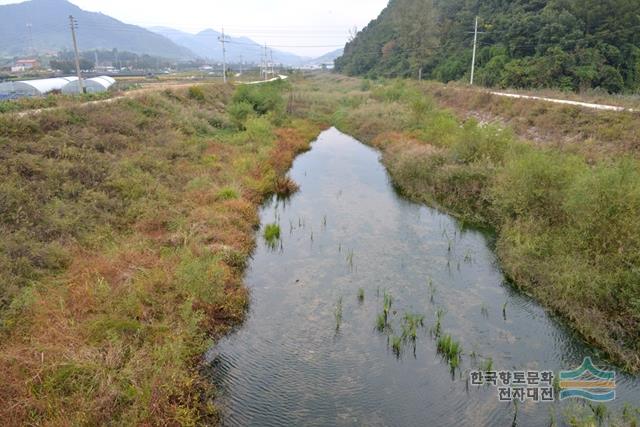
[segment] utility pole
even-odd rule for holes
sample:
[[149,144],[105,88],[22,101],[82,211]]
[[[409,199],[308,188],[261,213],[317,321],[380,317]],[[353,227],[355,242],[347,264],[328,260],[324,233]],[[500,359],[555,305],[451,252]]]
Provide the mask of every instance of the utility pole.
[[423,67],[419,68],[418,77],[419,81],[422,81],[422,68]]
[[274,65],[273,56],[273,51],[274,50],[270,49],[270,59],[271,71],[272,77],[275,77]]
[[226,50],[225,43],[229,41],[227,39],[225,36],[224,32],[224,28],[222,28],[222,32],[220,36],[218,38],[222,45],[223,59],[223,82],[225,83],[227,82],[227,78],[226,73],[227,75],[226,68]]
[[478,31],[478,17],[477,15],[475,20],[474,41],[473,48],[472,61],[471,70],[470,85],[474,85],[475,60],[476,56],[477,41]]
[[33,41],[32,29],[32,25],[31,23],[27,23],[26,26],[27,26],[29,41],[29,46],[30,56],[34,56],[35,55],[35,51]]
[[75,54],[75,61],[76,69],[78,80],[78,84],[80,89],[82,93],[86,93],[86,91],[82,79],[80,68],[80,63],[76,35],[75,31],[77,27],[77,22],[72,15],[69,15],[70,26],[71,30],[74,48]]
[[263,64],[263,80],[267,81],[268,71],[268,64],[267,47],[266,42],[264,46],[264,50],[263,59],[264,57]]

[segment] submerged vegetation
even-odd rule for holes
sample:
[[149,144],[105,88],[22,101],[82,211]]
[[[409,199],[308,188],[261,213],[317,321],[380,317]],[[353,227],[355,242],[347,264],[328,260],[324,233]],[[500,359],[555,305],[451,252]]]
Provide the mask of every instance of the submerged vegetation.
[[343,312],[343,300],[341,296],[338,300],[334,311],[335,325],[336,332],[339,331],[342,322]]
[[[595,157],[591,145],[534,143],[518,139],[511,130],[492,124],[482,124],[472,118],[462,121],[451,112],[437,108],[435,102],[428,94],[429,84],[398,80],[369,82],[365,87],[359,79],[343,77],[318,77],[296,83],[296,102],[291,108],[293,114],[325,121],[379,149],[396,186],[408,197],[442,208],[467,222],[492,226],[497,232],[496,250],[504,270],[514,284],[563,316],[590,342],[607,351],[610,356],[632,371],[640,368],[640,279],[637,266],[640,262],[640,169],[637,149],[627,145],[626,152],[603,150]],[[572,116],[574,122],[582,123],[600,113],[584,112],[576,107],[541,108],[537,109],[540,119],[559,113]],[[597,133],[603,134],[617,122],[606,121],[598,124]],[[629,113],[616,113],[621,121],[637,123],[637,118]]]
[[[204,84],[194,88],[160,90],[88,107],[70,106],[22,116],[10,113],[0,114],[0,156],[3,162],[0,198],[0,335],[1,418],[4,425],[58,424],[89,425],[191,425],[215,422],[217,408],[212,404],[213,390],[198,372],[201,356],[214,340],[242,320],[249,299],[241,280],[246,261],[254,246],[258,204],[276,190],[296,154],[305,150],[320,128],[304,120],[290,120],[283,115],[282,88],[275,84],[234,91],[231,86]],[[248,106],[246,114],[237,111]]]

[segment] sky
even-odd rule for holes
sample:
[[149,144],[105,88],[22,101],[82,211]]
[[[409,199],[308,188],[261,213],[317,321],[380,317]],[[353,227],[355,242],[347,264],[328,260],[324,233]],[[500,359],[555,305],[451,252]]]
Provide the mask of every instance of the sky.
[[[192,33],[208,28],[219,30],[224,26],[225,32],[235,36],[247,36],[261,44],[267,43],[274,48],[306,56],[318,56],[343,46],[349,37],[349,30],[356,26],[360,30],[379,14],[386,5],[389,0],[229,0],[225,1],[213,0],[208,1],[186,0],[175,2],[152,0],[71,0],[71,2],[88,11],[101,12],[124,22],[145,27],[158,26],[165,26]],[[14,0],[0,0],[0,4],[19,3]]]

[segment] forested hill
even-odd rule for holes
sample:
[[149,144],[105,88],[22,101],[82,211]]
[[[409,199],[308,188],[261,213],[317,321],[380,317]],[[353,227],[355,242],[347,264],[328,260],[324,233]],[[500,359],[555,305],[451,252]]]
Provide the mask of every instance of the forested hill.
[[474,19],[479,15],[479,27],[476,82],[488,86],[524,88],[535,87],[552,87],[575,90],[600,87],[610,92],[632,92],[640,90],[640,0],[391,0],[383,12],[346,45],[344,55],[335,62],[337,70],[351,75],[386,76],[417,76],[421,67],[424,77],[445,81],[457,80],[469,76],[472,53]]

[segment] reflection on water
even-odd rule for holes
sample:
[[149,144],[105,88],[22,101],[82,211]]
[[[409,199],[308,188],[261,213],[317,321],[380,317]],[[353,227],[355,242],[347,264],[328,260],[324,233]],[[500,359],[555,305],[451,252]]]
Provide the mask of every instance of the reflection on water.
[[[311,151],[297,158],[290,174],[302,190],[285,203],[272,200],[261,209],[262,224],[279,223],[283,241],[273,249],[261,237],[245,278],[252,295],[250,312],[244,325],[209,351],[211,378],[219,388],[224,425],[286,426],[299,425],[406,425],[512,425],[514,406],[498,402],[496,388],[468,386],[466,377],[475,364],[492,357],[494,370],[523,369],[559,370],[577,367],[586,355],[598,357],[536,304],[507,287],[484,233],[462,228],[453,218],[430,208],[410,202],[395,194],[377,152],[332,128],[321,135]],[[376,317],[382,310],[384,291],[394,296],[391,315],[395,335],[399,333],[400,318],[406,311],[425,315],[425,328],[419,329],[415,347],[405,346],[398,359],[390,348],[387,334],[376,331]],[[430,334],[439,307],[445,310],[441,329],[461,342],[464,351],[461,369],[452,376],[448,366],[437,354],[435,341]],[[551,411],[560,412],[559,404],[526,404],[518,409],[518,425],[548,425]],[[619,374],[616,406],[640,401],[640,381]],[[336,331],[336,306],[342,297],[341,327]],[[359,290],[364,289],[364,300],[358,300]]]

